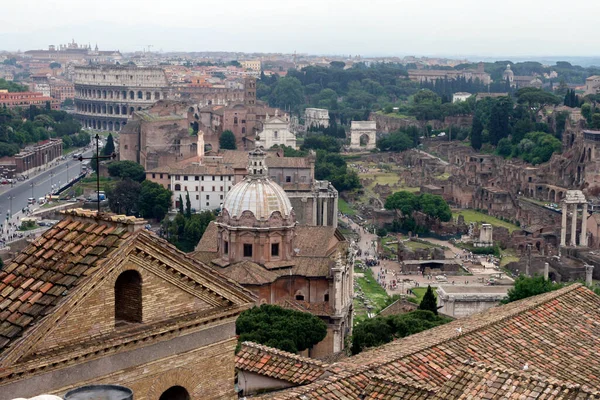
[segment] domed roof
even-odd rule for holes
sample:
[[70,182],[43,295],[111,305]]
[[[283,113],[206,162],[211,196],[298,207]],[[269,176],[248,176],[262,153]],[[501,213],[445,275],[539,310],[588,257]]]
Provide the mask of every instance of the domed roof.
[[284,190],[276,183],[267,178],[263,179],[258,179],[246,178],[231,189],[226,196],[223,205],[223,209],[227,211],[231,217],[240,217],[244,211],[251,211],[257,219],[268,219],[272,213],[278,211],[285,217],[291,215],[292,207],[290,201]]

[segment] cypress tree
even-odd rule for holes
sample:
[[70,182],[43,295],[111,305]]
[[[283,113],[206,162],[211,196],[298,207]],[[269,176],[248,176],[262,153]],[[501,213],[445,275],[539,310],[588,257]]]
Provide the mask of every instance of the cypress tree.
[[114,139],[113,138],[112,133],[109,133],[106,144],[104,147],[103,152],[102,150],[103,155],[112,155],[115,151]]
[[483,126],[480,120],[476,114],[473,118],[473,120],[471,132],[471,145],[473,149],[478,150],[481,148],[482,144],[482,136]]
[[179,196],[179,213],[183,215],[184,213],[183,199],[181,193]]
[[437,301],[432,289],[430,285],[429,284],[426,292],[422,300],[419,305],[419,309],[433,312],[436,316],[438,314],[437,307]]
[[186,205],[185,214],[187,218],[191,218],[191,203],[190,199],[189,192],[186,192]]

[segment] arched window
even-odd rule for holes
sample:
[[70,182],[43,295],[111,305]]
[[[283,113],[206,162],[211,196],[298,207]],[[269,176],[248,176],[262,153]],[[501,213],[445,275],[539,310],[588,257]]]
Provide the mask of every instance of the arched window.
[[179,184],[175,184],[175,189],[176,191],[180,191],[181,189],[181,185]]
[[122,273],[115,282],[115,323],[125,322],[142,323],[142,280],[140,275],[137,271],[129,270]]
[[173,386],[163,392],[159,399],[160,400],[190,400],[190,396],[187,390],[181,386]]
[[238,124],[238,117],[234,117],[234,124]]
[[242,134],[245,134],[246,132],[246,128],[244,127],[242,127]]
[[138,99],[143,99],[143,95],[142,91],[138,91],[137,96]]
[[329,291],[325,292],[324,297],[324,302],[329,302],[329,294],[328,292]]
[[303,292],[301,291],[297,291],[295,295],[295,300],[300,301],[304,301],[305,297]]

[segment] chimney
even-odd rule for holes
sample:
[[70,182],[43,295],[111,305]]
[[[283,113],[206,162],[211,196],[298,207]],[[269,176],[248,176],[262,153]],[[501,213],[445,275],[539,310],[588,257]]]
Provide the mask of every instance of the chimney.
[[549,278],[549,263],[545,263],[544,266],[544,280],[546,280],[546,282]]
[[593,265],[585,264],[585,282],[586,286],[592,286],[592,278],[594,266]]

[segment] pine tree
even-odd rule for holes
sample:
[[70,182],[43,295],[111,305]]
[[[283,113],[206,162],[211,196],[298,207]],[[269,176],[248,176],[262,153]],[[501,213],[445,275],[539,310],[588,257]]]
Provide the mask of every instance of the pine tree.
[[179,213],[183,215],[184,213],[183,199],[181,193],[179,196]]
[[114,139],[113,138],[112,133],[109,133],[106,144],[104,147],[103,152],[102,150],[103,155],[108,156],[112,155],[115,151]]
[[186,205],[185,214],[187,218],[191,218],[191,203],[190,199],[189,192],[186,192]]
[[430,285],[429,284],[426,292],[422,300],[419,305],[419,309],[423,310],[427,310],[432,312],[437,315],[438,314],[437,307],[437,301],[432,289]]
[[483,126],[478,116],[476,114],[473,118],[473,120],[471,132],[471,145],[473,149],[478,150],[481,148],[482,144],[482,136]]

